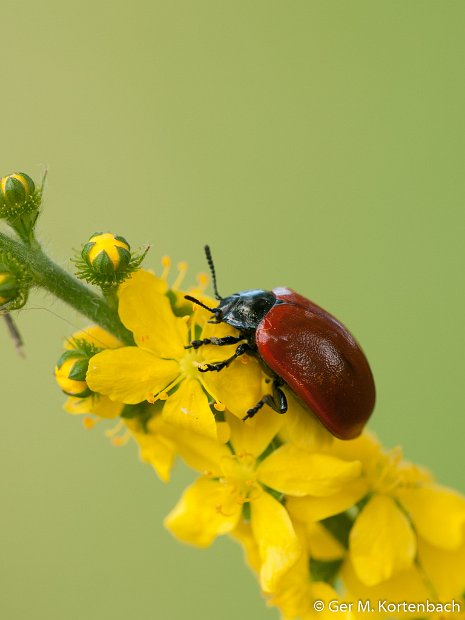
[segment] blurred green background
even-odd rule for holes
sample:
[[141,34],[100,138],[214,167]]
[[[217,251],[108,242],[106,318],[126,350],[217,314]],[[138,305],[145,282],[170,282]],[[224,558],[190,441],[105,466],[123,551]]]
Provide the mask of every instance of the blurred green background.
[[[463,440],[465,431],[464,384],[464,108],[465,4],[461,1],[235,1],[43,2],[3,2],[0,46],[3,70],[0,176],[20,169],[39,179],[46,166],[50,174],[39,234],[55,260],[72,269],[69,257],[95,230],[110,230],[127,237],[134,246],[153,245],[146,264],[157,268],[162,254],[189,261],[191,277],[205,268],[202,245],[209,241],[214,251],[222,294],[253,287],[292,286],[343,319],[360,340],[372,364],[378,387],[378,404],[370,426],[388,446],[403,444],[408,457],[433,469],[442,482],[464,491]],[[27,345],[27,360],[18,358],[0,322],[3,431],[0,436],[1,508],[0,617],[10,620],[246,619],[277,619],[277,612],[265,608],[252,575],[244,567],[240,550],[228,540],[220,540],[208,551],[198,551],[174,542],[161,523],[192,474],[178,465],[172,485],[163,486],[149,467],[139,464],[135,447],[112,448],[101,427],[86,433],[77,419],[65,414],[52,372],[64,338],[86,321],[48,296],[37,292],[17,319]]]

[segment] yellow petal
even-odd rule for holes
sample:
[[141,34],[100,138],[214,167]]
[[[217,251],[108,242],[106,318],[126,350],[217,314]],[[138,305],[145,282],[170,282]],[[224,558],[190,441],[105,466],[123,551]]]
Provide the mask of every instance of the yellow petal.
[[126,288],[130,288],[136,286],[142,289],[148,288],[152,288],[157,292],[164,295],[168,290],[167,280],[157,277],[152,271],[140,269],[132,274],[130,278],[125,280],[118,288],[118,295],[120,296]]
[[360,580],[369,587],[388,579],[399,571],[405,570],[411,567],[416,554],[416,538],[407,518],[399,509],[393,499],[387,496],[377,495],[369,501],[358,516],[350,533],[349,544],[353,566]]
[[348,483],[335,494],[323,497],[291,497],[287,498],[286,506],[293,519],[303,522],[310,521],[318,521],[345,511],[351,508],[367,494],[368,490],[367,482],[363,479],[356,479]]
[[163,418],[167,422],[188,431],[200,434],[213,439],[217,439],[217,430],[214,416],[208,403],[208,399],[199,382],[195,379],[187,378],[180,385],[177,391],[168,398],[163,408]]
[[360,436],[352,440],[343,440],[335,439],[331,447],[332,451],[340,457],[348,460],[356,458],[359,458],[364,464],[378,459],[379,455],[383,453],[382,447],[378,439],[371,433],[365,430]]
[[326,454],[313,454],[286,443],[275,451],[262,462],[258,469],[258,479],[269,487],[289,495],[300,496],[310,495],[321,496],[331,495],[343,489],[346,484],[359,476],[361,471],[361,464],[357,461],[348,462]]
[[128,421],[127,425],[131,431],[133,437],[139,447],[139,456],[142,461],[150,464],[163,482],[168,482],[176,453],[175,447],[173,443],[164,431],[167,425],[162,420],[160,415],[156,415],[150,422],[150,427],[147,432],[142,432],[137,425],[130,421]]
[[246,561],[252,570],[258,573],[260,569],[261,563],[258,547],[254,537],[250,523],[246,523],[240,519],[236,527],[231,533],[232,537],[240,542],[243,548]]
[[458,549],[451,551],[446,550],[435,547],[420,538],[418,542],[420,566],[425,572],[432,585],[440,601],[448,601],[454,598],[461,598],[465,589],[465,543],[461,545]]
[[[305,548],[307,535],[305,528],[297,524],[295,530],[303,550],[299,558],[277,583],[269,599],[269,604],[278,607],[284,619],[312,620],[316,618],[329,618],[334,616],[334,612],[330,611],[328,605],[330,601],[336,601],[338,596],[335,590],[327,584],[322,582],[314,582],[310,581],[309,562],[309,556]],[[324,611],[315,611],[314,604],[316,600],[325,602]]]
[[115,402],[104,396],[95,395],[84,398],[69,397],[63,408],[69,413],[74,414],[94,414],[105,419],[112,419],[118,417],[121,413],[123,408],[123,404]]
[[[221,462],[224,457],[229,457],[231,453],[230,449],[223,443],[201,434],[186,430],[172,424],[166,424],[166,432],[175,446],[177,451],[190,467],[207,476],[212,477],[218,477],[222,474]],[[169,403],[170,398],[165,405]]]
[[290,390],[285,390],[288,403],[288,410],[283,417],[283,425],[280,434],[285,440],[305,450],[320,451],[324,448],[330,447],[334,439],[330,432],[321,424],[316,416],[307,408],[299,402]]
[[145,272],[143,276],[131,278],[127,284],[121,291],[119,295],[119,314],[122,321],[127,328],[133,332],[135,340],[138,346],[151,351],[164,358],[182,359],[185,354],[184,347],[187,343],[187,326],[184,320],[176,317],[173,313],[170,303],[166,295],[160,293],[157,278],[152,274]]
[[217,437],[219,442],[223,444],[227,443],[230,439],[231,433],[230,428],[227,422],[218,421],[216,422],[217,428]]
[[280,578],[295,564],[302,552],[299,542],[286,509],[268,493],[264,492],[260,497],[251,503],[251,525],[254,537],[257,543],[261,560],[260,581],[262,589],[266,592],[272,592]]
[[88,385],[93,391],[108,396],[113,400],[127,404],[136,404],[162,391],[175,379],[179,372],[179,366],[177,362],[160,359],[151,353],[135,347],[125,347],[113,350],[106,350],[91,358],[86,378]]
[[[270,392],[270,387],[266,384],[263,372],[256,359],[248,356],[238,358],[228,367],[218,372],[207,372],[202,375],[202,381],[206,389],[218,401],[224,404],[228,410],[241,419],[246,415],[247,410],[255,406],[264,395]],[[230,347],[215,347],[216,355],[214,361],[225,360],[229,356],[224,353],[224,349]],[[211,350],[214,347],[206,347]]]
[[432,485],[427,487],[400,489],[396,494],[400,502],[410,515],[418,533],[433,545],[451,550],[459,548],[463,541],[463,526],[465,522],[465,498],[453,490],[437,485]]
[[[344,597],[345,601],[354,603],[355,617],[361,620],[368,617],[373,618],[396,618],[403,617],[412,619],[425,616],[426,614],[408,612],[402,613],[398,612],[391,614],[381,609],[378,614],[378,606],[380,601],[395,603],[412,602],[422,602],[435,599],[430,589],[423,579],[419,570],[415,566],[397,573],[387,580],[373,586],[368,586],[359,579],[353,566],[348,560],[343,566],[341,575],[347,591]],[[368,613],[359,608],[359,601],[362,601],[362,605],[368,601],[373,612]]]
[[181,541],[200,547],[208,547],[217,536],[228,533],[234,529],[241,514],[242,506],[231,502],[230,489],[228,485],[202,477],[186,489],[177,505],[166,518],[164,523],[166,528]]
[[74,333],[71,339],[68,339],[65,343],[65,348],[69,349],[72,348],[72,339],[83,340],[99,348],[110,349],[118,348],[124,345],[114,336],[100,327],[93,325]]
[[283,576],[279,580],[274,586],[269,598],[268,604],[279,608],[282,618],[297,619],[304,618],[311,609],[312,600],[310,587],[309,560],[307,553],[304,552]]
[[251,419],[245,421],[239,420],[236,416],[226,413],[226,419],[231,430],[231,435],[230,440],[237,452],[246,452],[258,456],[266,449],[281,427],[283,416],[275,412],[268,407],[264,407]]
[[306,524],[306,530],[309,554],[313,559],[324,561],[331,561],[343,558],[345,554],[345,550],[341,543],[338,542],[322,524],[310,522]]

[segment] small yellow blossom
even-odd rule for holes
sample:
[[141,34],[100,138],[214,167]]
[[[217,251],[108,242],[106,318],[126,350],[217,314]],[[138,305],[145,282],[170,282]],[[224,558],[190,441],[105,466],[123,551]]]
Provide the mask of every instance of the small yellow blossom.
[[317,498],[288,498],[287,506],[292,518],[300,522],[313,522],[347,510],[365,498],[350,531],[347,557],[344,570],[344,580],[353,595],[375,598],[383,593],[387,596],[394,593],[410,592],[431,597],[459,596],[465,589],[465,498],[452,490],[437,485],[429,472],[403,460],[399,448],[386,453],[374,438],[366,433],[358,439],[346,442],[335,441],[330,452],[341,458],[350,460],[357,456],[363,464],[362,477],[348,484],[342,492],[326,498],[326,503]]
[[[119,288],[119,314],[124,325],[133,332],[136,346],[104,351],[92,358],[87,375],[87,381],[92,390],[105,395],[115,401],[129,404],[166,399],[162,414],[165,421],[181,428],[213,438],[217,438],[217,428],[207,392],[212,395],[213,401],[222,405],[242,417],[248,408],[254,406],[263,395],[264,376],[256,360],[251,359],[247,367],[238,359],[220,373],[199,373],[199,367],[208,362],[221,360],[231,355],[235,346],[217,347],[210,345],[197,349],[186,348],[193,338],[193,330],[202,316],[204,325],[207,317],[200,308],[194,316],[179,317],[174,314],[166,291],[166,282],[150,273],[139,271]],[[218,336],[237,332],[228,326],[205,324],[201,337],[207,337],[213,333]],[[211,375],[222,375],[219,379]]]
[[[230,443],[224,446],[206,439],[197,447],[194,439],[189,446],[177,445],[178,451],[189,464],[204,473],[185,493],[165,522],[169,530],[181,540],[201,547],[208,546],[219,535],[231,532],[236,528],[241,518],[243,504],[249,504],[251,530],[256,543],[260,560],[260,581],[264,591],[273,592],[278,581],[298,559],[302,551],[286,508],[274,497],[283,494],[297,496],[314,495],[321,497],[337,492],[361,473],[359,461],[348,462],[330,455],[306,452],[289,444],[282,445],[263,458],[259,458],[264,448],[268,445],[279,428],[279,416],[273,412],[271,416],[257,416],[253,431],[232,415],[226,415],[231,431]],[[278,424],[273,428],[273,418],[278,419]]]

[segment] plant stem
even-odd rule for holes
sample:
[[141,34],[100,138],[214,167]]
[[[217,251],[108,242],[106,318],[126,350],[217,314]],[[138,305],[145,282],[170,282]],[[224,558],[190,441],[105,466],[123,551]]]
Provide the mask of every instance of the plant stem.
[[42,250],[38,244],[29,247],[0,232],[0,249],[10,253],[27,267],[33,278],[35,284],[47,290],[70,305],[78,311],[114,335],[127,345],[135,344],[132,335],[121,322],[115,309],[111,309],[102,297],[91,290],[52,261]]

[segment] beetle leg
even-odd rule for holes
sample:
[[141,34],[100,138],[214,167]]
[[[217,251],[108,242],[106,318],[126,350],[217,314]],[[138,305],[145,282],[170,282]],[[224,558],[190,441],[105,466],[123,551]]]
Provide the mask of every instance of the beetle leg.
[[199,372],[219,371],[226,367],[233,361],[238,357],[246,353],[253,348],[247,343],[241,343],[236,349],[235,353],[229,358],[220,362],[204,364],[198,368]]
[[183,348],[187,349],[192,348],[197,349],[201,346],[206,345],[226,346],[228,345],[235,344],[247,338],[244,336],[224,336],[226,337],[216,338],[215,337],[198,340],[194,340],[188,345]]
[[246,415],[241,419],[244,421],[254,416],[265,404],[271,407],[275,411],[281,414],[285,414],[288,408],[286,396],[280,387],[284,384],[279,379],[275,379],[273,383],[273,395],[266,395],[252,408],[248,410]]

